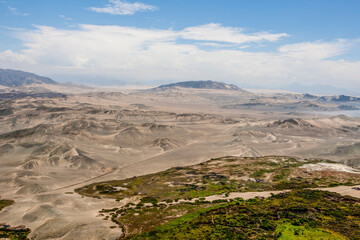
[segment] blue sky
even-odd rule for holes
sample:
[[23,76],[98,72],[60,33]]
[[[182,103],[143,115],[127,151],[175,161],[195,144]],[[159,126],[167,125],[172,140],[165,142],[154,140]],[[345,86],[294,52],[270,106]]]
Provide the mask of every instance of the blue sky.
[[131,1],[111,0],[86,1],[82,0],[47,0],[0,0],[0,68],[14,68],[50,76],[59,81],[85,82],[87,78],[92,83],[118,82],[141,83],[146,84],[184,80],[212,79],[240,84],[245,82],[263,86],[278,85],[295,82],[305,84],[325,84],[341,87],[351,88],[360,81],[360,29],[358,25],[360,21],[360,1],[353,0],[304,0],[300,1],[284,0],[271,1],[267,0],[176,0],[172,1],[158,0]]

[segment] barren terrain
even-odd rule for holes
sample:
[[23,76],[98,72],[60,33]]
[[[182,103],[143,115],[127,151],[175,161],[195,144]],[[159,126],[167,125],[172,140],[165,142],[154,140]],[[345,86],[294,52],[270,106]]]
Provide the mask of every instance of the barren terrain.
[[[74,193],[74,189],[98,182],[124,179],[166,170],[170,168],[198,164],[213,158],[228,156],[244,157],[287,156],[303,159],[321,159],[326,162],[302,165],[302,170],[321,178],[335,176],[339,184],[349,177],[358,179],[360,162],[360,119],[341,115],[333,116],[328,112],[357,107],[353,104],[323,101],[300,94],[285,93],[277,94],[256,94],[240,90],[187,89],[175,87],[164,90],[96,92],[76,94],[68,90],[66,95],[51,97],[29,97],[0,100],[0,195],[2,199],[15,200],[14,204],[3,209],[0,213],[0,221],[14,226],[23,225],[31,229],[30,237],[37,239],[117,239],[124,231],[111,221],[105,221],[99,215],[99,210],[119,207],[119,203],[112,198],[91,198]],[[356,195],[359,191],[346,187],[346,194]]]

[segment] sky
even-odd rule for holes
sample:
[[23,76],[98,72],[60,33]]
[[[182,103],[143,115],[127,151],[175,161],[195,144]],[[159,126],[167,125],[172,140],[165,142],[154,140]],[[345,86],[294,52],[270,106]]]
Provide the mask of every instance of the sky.
[[232,83],[242,86],[281,86],[294,83],[306,85],[327,85],[349,89],[360,89],[360,1],[356,0],[173,0],[141,0],[137,1],[109,0],[0,0],[0,68],[17,69],[51,77],[60,82],[70,82],[96,85],[139,84],[153,85],[178,81],[197,80],[212,80]]

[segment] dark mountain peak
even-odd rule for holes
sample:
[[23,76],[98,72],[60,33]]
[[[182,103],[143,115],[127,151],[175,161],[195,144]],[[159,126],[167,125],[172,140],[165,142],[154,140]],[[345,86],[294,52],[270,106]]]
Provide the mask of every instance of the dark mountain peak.
[[[289,118],[291,119],[279,120],[274,122],[273,125],[276,126],[283,128],[288,128],[290,129],[302,127],[313,128],[317,128],[317,127],[302,119],[298,118]],[[267,125],[270,126],[272,125]]]
[[343,95],[337,95],[339,96],[335,96],[331,98],[331,101],[336,102],[347,102],[356,101],[360,101],[360,98],[354,97]]
[[240,90],[240,88],[235,85],[231,84],[226,84],[226,83],[208,80],[206,81],[187,81],[174,83],[170,84],[162,85],[154,89],[159,89],[164,90],[175,87],[189,88],[204,89],[214,89],[233,90]]
[[303,95],[303,99],[318,99],[318,96],[313,95],[308,93],[307,93]]
[[6,86],[9,87],[18,87],[30,84],[56,84],[58,83],[49,78],[36,75],[36,74],[25,72],[17,70],[5,69],[0,69],[0,85]]

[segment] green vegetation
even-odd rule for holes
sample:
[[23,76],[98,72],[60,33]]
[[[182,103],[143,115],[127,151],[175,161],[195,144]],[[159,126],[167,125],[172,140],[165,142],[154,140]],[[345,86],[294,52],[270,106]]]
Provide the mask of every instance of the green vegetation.
[[155,205],[158,201],[156,198],[152,197],[144,197],[140,199],[140,202],[144,204],[145,203],[150,203],[154,205]]
[[26,228],[22,229],[16,229],[9,227],[11,228],[8,228],[0,227],[0,239],[4,239],[19,240],[26,240],[29,238],[27,237],[30,232],[30,230]]
[[[31,230],[22,226],[16,227],[12,227],[8,225],[4,224],[0,224],[0,239],[22,240],[24,240],[28,239],[27,237]],[[11,200],[0,200],[0,211],[5,207],[9,206],[15,203]]]
[[277,227],[276,232],[280,235],[279,240],[316,240],[320,239],[333,240],[344,240],[347,239],[338,234],[320,229],[307,228],[303,226],[296,226],[292,225],[289,223],[284,223],[286,224],[282,224]]
[[257,171],[250,175],[250,177],[255,178],[262,177],[265,173],[269,173],[273,171],[272,170],[268,170],[262,169],[258,171]]
[[275,195],[267,199],[253,199],[246,201],[234,201],[234,202],[189,214],[145,233],[133,236],[128,236],[128,239],[245,239],[325,239],[329,240],[336,239],[359,239],[360,233],[360,209],[359,200],[349,197],[343,197],[339,194],[321,191],[309,190],[295,190],[291,192]]
[[[277,156],[266,156],[268,157],[249,158],[227,157],[214,159],[197,165],[173,168],[157,173],[121,180],[96,183],[77,189],[76,192],[86,196],[98,198],[111,198],[120,203],[120,208],[106,209],[101,210],[105,220],[109,219],[116,223],[125,233],[126,237],[138,235],[151,239],[187,239],[278,239],[281,235],[282,239],[345,239],[340,235],[329,231],[330,227],[324,223],[333,221],[328,215],[321,213],[314,218],[325,217],[321,221],[305,219],[304,221],[297,222],[305,213],[310,216],[321,211],[321,199],[315,209],[309,208],[304,196],[290,195],[287,200],[293,204],[292,209],[283,209],[283,215],[272,216],[284,206],[269,206],[273,203],[287,202],[275,196],[268,200],[259,199],[246,201],[222,198],[218,198],[209,202],[206,197],[214,195],[221,195],[227,198],[231,192],[267,191],[310,188],[360,184],[360,180],[357,174],[343,172],[319,171],[312,171],[300,167],[306,164],[332,163],[326,160],[316,159],[300,159]],[[214,230],[208,223],[198,222],[193,225],[189,219],[196,219],[208,212],[208,208],[223,209],[218,206],[226,206],[232,210],[234,206],[243,206],[242,218],[238,219],[238,214],[230,214],[228,218],[222,219],[223,215],[217,216],[223,223],[230,222],[226,227],[218,224]],[[170,226],[177,226],[177,221],[184,222],[187,227],[186,234],[181,238],[182,234],[175,229],[165,230]],[[262,211],[261,204],[268,204],[270,209]],[[252,222],[251,218],[258,218],[259,222]],[[148,231],[150,235],[140,235]],[[237,234],[232,236],[229,231]],[[159,226],[164,226],[164,228],[155,228]],[[212,218],[211,222],[217,220]],[[337,233],[347,236],[341,232]],[[319,200],[324,196],[320,195]]]
[[137,234],[144,232],[149,231],[162,224],[168,222],[186,214],[191,213],[195,213],[202,209],[208,208],[213,205],[209,202],[200,202],[194,203],[189,203],[191,202],[177,204],[168,206],[164,204],[160,204],[152,206],[143,207],[143,205],[138,204],[134,207],[129,206],[118,209],[110,214],[112,221],[116,223],[125,230],[127,236]]
[[0,200],[0,211],[4,208],[13,204],[14,204],[14,201],[10,200]]

